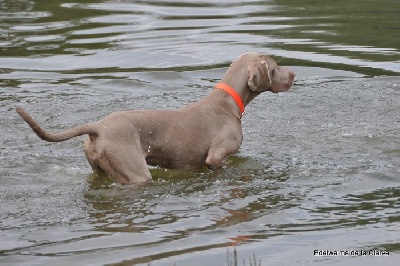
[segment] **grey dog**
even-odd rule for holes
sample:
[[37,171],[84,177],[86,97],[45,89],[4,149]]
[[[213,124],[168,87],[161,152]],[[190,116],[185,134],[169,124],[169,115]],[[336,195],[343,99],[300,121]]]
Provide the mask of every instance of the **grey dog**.
[[198,101],[178,109],[170,110],[132,110],[115,112],[96,123],[78,126],[61,133],[52,134],[45,131],[38,124],[22,107],[17,107],[16,111],[30,126],[41,139],[51,142],[61,142],[80,135],[89,135],[84,142],[85,155],[94,171],[104,171],[119,183],[140,183],[147,182],[152,180],[148,165],[155,165],[167,168],[178,169],[197,169],[206,165],[212,167],[222,166],[224,157],[237,152],[242,142],[242,134],[241,119],[245,106],[262,92],[269,91],[276,93],[286,91],[292,86],[295,75],[292,71],[277,65],[275,61],[267,55],[256,53],[245,53],[231,64],[221,81],[209,95]]

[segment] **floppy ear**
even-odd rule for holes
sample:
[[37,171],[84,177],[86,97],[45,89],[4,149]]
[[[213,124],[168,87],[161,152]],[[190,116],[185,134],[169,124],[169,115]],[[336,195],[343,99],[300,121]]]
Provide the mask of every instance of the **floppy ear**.
[[249,78],[248,83],[248,85],[252,91],[258,92],[262,92],[265,91],[270,88],[271,84],[271,80],[269,70],[269,68],[265,60],[261,60],[261,61],[254,62],[249,66],[248,71]]

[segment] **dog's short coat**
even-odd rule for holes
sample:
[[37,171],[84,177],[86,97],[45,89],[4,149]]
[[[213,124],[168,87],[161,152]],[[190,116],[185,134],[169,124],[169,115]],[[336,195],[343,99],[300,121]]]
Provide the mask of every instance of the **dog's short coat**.
[[133,110],[116,112],[112,113],[97,123],[84,125],[73,128],[61,133],[53,134],[44,131],[32,117],[22,107],[17,107],[17,111],[41,139],[52,142],[64,141],[77,136],[88,134],[88,138],[84,142],[85,155],[94,171],[103,170],[120,183],[140,183],[150,181],[151,175],[147,165],[156,165],[167,168],[184,169],[195,169],[205,166],[221,166],[225,157],[236,152],[242,142],[241,116],[245,106],[258,95],[265,91],[271,91],[275,93],[286,91],[291,87],[295,76],[293,72],[277,65],[275,61],[266,55],[255,53],[245,53],[231,64],[221,81],[209,95],[196,102],[175,110]]

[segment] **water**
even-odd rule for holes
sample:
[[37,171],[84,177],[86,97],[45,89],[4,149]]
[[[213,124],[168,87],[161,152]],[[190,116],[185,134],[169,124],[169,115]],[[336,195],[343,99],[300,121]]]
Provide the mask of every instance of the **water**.
[[[304,265],[313,264],[348,265],[396,265],[400,257],[400,148],[400,80],[399,1],[291,1],[173,1],[50,1],[2,0],[0,4],[0,106],[1,113],[0,164],[0,265],[69,265],[75,263],[90,265],[226,265],[233,260],[233,247],[237,249],[238,265],[249,264],[253,255],[264,265]],[[50,144],[39,140],[15,112],[15,105],[21,104],[48,129],[54,131],[97,120],[114,111],[135,108],[175,108],[204,97],[221,77],[232,60],[247,51],[265,52],[297,73],[295,84],[290,91],[276,95],[265,93],[257,98],[247,107],[243,122],[244,141],[238,154],[229,158],[226,168],[211,172],[205,171],[192,172],[152,169],[154,184],[143,187],[122,186],[92,175],[81,148],[82,137],[64,143]],[[391,256],[336,257],[314,256],[314,250],[372,250],[387,250]]]

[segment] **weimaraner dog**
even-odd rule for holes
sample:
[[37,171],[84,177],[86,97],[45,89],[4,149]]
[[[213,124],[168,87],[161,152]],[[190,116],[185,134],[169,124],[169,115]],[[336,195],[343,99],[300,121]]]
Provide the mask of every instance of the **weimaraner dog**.
[[41,139],[51,142],[61,142],[77,136],[88,134],[88,138],[84,142],[84,152],[90,164],[94,171],[104,171],[119,183],[144,183],[152,180],[148,165],[158,166],[166,168],[187,170],[200,168],[206,165],[210,167],[222,166],[224,157],[237,152],[242,142],[242,135],[241,118],[244,112],[244,107],[259,94],[265,91],[271,91],[275,93],[286,91],[291,87],[295,76],[294,72],[279,66],[273,59],[266,55],[255,53],[245,53],[232,63],[220,82],[209,95],[198,101],[178,109],[170,110],[132,110],[115,112],[96,123],[78,126],[61,133],[52,134],[45,131],[38,124],[23,108],[17,106],[16,110]]

